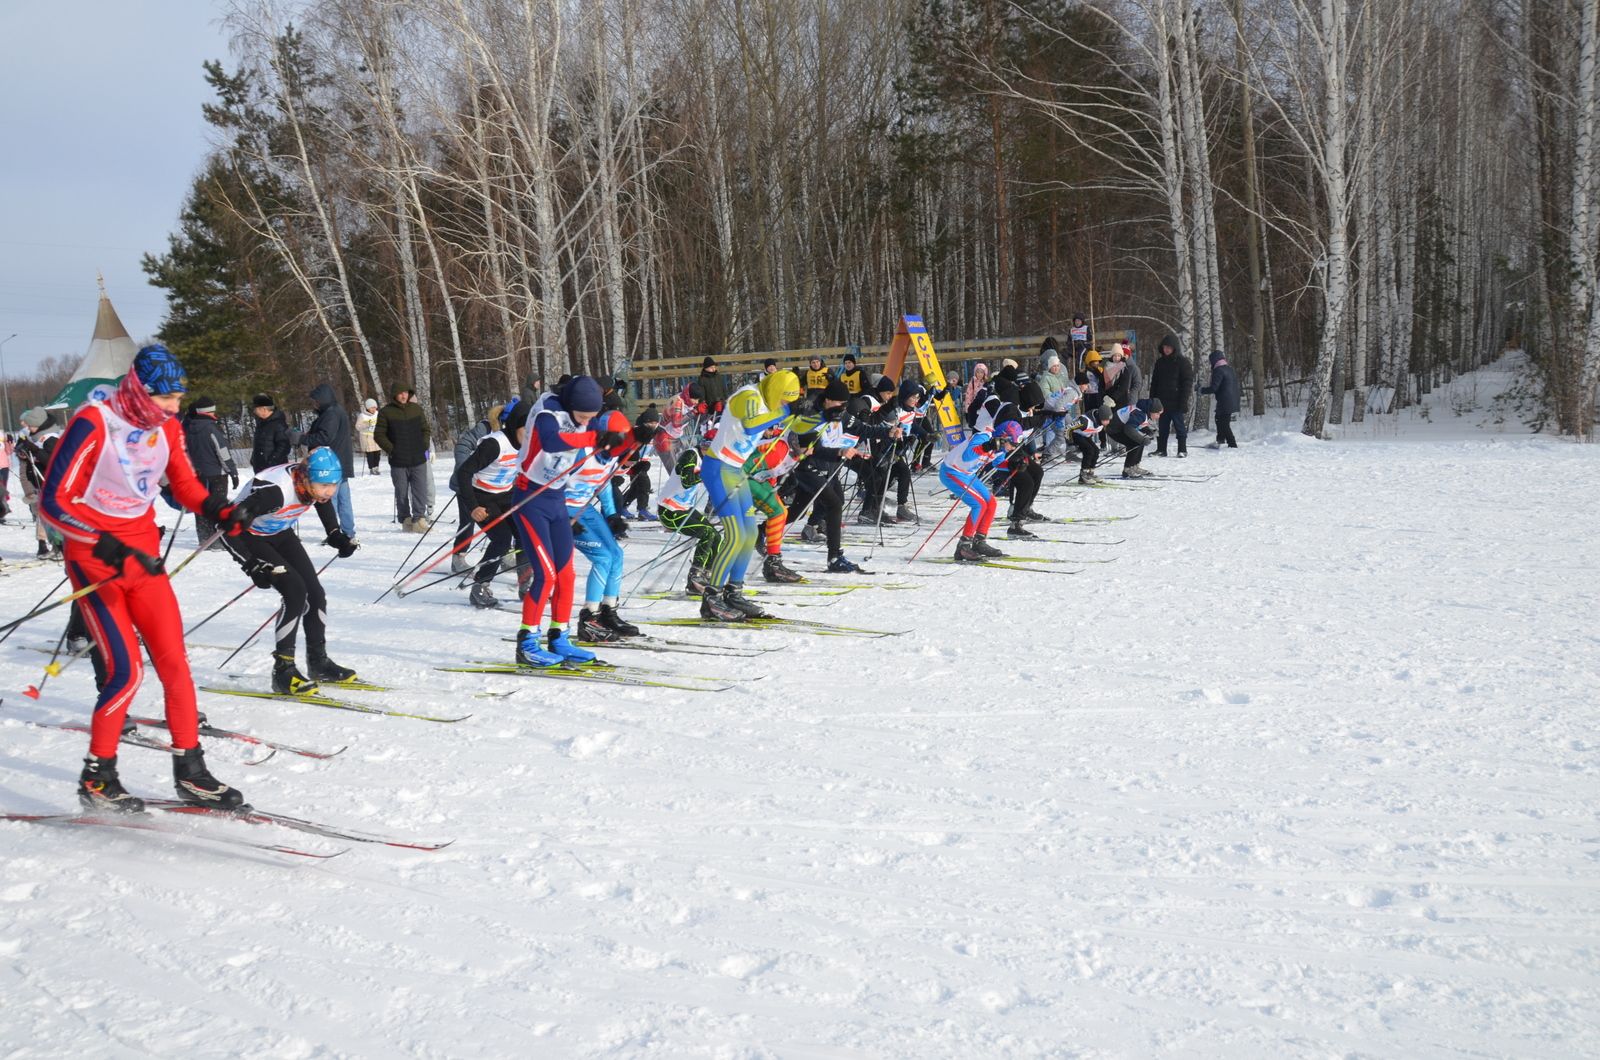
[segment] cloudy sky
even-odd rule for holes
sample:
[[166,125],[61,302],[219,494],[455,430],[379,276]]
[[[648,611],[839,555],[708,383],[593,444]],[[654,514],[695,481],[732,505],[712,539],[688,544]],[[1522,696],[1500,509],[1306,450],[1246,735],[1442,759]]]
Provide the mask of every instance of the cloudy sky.
[[97,294],[95,272],[103,272],[112,299],[135,341],[157,329],[165,309],[162,293],[148,285],[138,263],[143,252],[164,250],[189,184],[206,151],[206,129],[199,107],[209,97],[200,65],[205,59],[229,59],[219,18],[223,0],[0,0],[0,338],[17,333],[2,349],[7,374],[28,374],[41,358],[56,354],[82,355],[92,334]]

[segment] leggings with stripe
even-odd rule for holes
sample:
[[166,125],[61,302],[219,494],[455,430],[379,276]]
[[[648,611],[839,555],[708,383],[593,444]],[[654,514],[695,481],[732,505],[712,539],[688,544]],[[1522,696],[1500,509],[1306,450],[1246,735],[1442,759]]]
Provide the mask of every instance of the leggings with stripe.
[[753,507],[765,517],[762,529],[766,554],[776,556],[781,554],[783,539],[787,524],[787,509],[773,486],[758,479],[750,479],[750,485]]
[[[106,665],[106,678],[92,717],[90,754],[100,759],[116,756],[125,715],[141,683],[144,669],[139,640],[143,639],[164,689],[166,719],[174,748],[187,749],[198,746],[196,694],[185,649],[181,614],[167,575],[149,575],[132,559],[125,562],[122,575],[81,599],[82,613],[90,634]],[[115,571],[93,557],[91,545],[68,540],[65,551],[66,569],[74,588],[84,588],[111,576]],[[154,555],[160,554],[160,539],[151,520],[147,530],[119,531],[118,536],[129,546]]]
[[693,538],[696,542],[692,560],[693,566],[708,570],[722,544],[721,530],[698,510],[676,511],[664,507],[658,510],[662,524],[675,532]]
[[590,568],[586,581],[585,604],[594,604],[619,597],[624,568],[624,554],[598,505],[591,504],[584,509],[577,522],[574,546],[589,560]]
[[753,514],[753,498],[748,479],[740,466],[726,464],[714,457],[708,457],[703,461],[702,478],[711,501],[711,513],[720,518],[723,534],[722,544],[709,569],[711,583],[719,587],[731,583],[743,583],[752,554],[756,535],[756,521]]
[[971,512],[962,530],[962,537],[969,538],[977,534],[987,534],[996,515],[997,501],[976,476],[947,467],[941,467],[939,473],[941,483],[953,493],[958,499],[967,504]]
[[308,659],[326,655],[326,620],[327,600],[315,568],[296,533],[290,529],[269,535],[245,534],[225,540],[229,549],[242,557],[264,559],[282,570],[271,577],[272,586],[281,596],[283,604],[275,630],[275,654],[291,658],[295,657],[297,633],[303,623]]
[[511,520],[526,563],[531,567],[531,574],[522,604],[522,624],[531,628],[539,627],[548,603],[552,623],[564,626],[570,619],[575,580],[572,558],[574,547],[571,522],[564,489],[551,488],[521,504],[533,490],[514,490],[510,504],[517,507]]

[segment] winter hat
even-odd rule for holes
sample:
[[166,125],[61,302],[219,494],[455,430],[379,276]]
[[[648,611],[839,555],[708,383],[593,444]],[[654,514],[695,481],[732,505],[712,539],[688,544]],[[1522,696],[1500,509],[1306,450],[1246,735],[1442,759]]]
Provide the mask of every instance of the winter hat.
[[998,374],[997,378],[1001,378],[1011,381],[1016,381],[1018,374],[1018,366],[1015,361],[1007,359],[1003,362],[1003,366]]
[[763,369],[776,369],[778,365],[778,360],[771,358],[767,358],[763,363]]
[[1024,409],[1036,409],[1042,407],[1045,403],[1042,389],[1037,382],[1030,380],[1022,385],[1018,405]]
[[1044,365],[1044,369],[1047,373],[1061,364],[1060,357],[1056,352],[1052,351],[1045,356]]
[[26,410],[21,417],[21,423],[32,431],[37,431],[43,428],[48,419],[48,413],[41,406]]
[[842,359],[843,363],[854,367],[857,363],[857,358],[852,354],[847,354]]
[[1013,375],[1015,374],[1015,370],[1019,368],[1018,362],[1011,358],[1007,358],[1002,360],[1002,370],[1009,368],[1013,370]]
[[898,391],[898,395],[901,400],[905,400],[909,398],[920,398],[925,392],[924,388],[914,380],[906,379],[900,385]]
[[271,395],[264,393],[257,393],[252,400],[252,408],[275,408],[275,403]]
[[1216,350],[1209,355],[1209,362],[1213,367],[1221,363],[1226,363],[1224,351]]
[[559,393],[559,399],[562,405],[569,413],[586,412],[599,412],[602,406],[602,394],[600,386],[596,380],[588,376],[577,376],[562,386]]
[[215,413],[216,409],[216,404],[214,400],[208,396],[200,396],[195,398],[190,407],[192,411],[203,413]]
[[710,370],[717,367],[717,363],[714,358],[710,356],[706,356],[702,362],[702,371]]
[[636,419],[636,426],[653,426],[660,423],[660,413],[653,402],[640,412]]
[[879,376],[874,389],[874,393],[893,393],[897,388],[897,383],[887,375]]
[[367,398],[365,401],[364,406],[368,411],[377,409],[378,405],[375,399],[371,398]]
[[1158,398],[1150,398],[1149,411],[1152,413],[1159,413],[1165,410],[1162,401]]
[[829,380],[824,389],[822,395],[825,400],[842,401],[848,401],[851,396],[847,385],[841,380],[835,378]]
[[397,398],[403,394],[411,393],[411,388],[410,384],[402,383],[397,383],[392,387],[390,392],[392,399]]
[[1122,359],[1126,359],[1126,349],[1122,342],[1113,342],[1110,351],[1110,355],[1113,360]]
[[1101,363],[1102,357],[1098,351],[1091,349],[1085,353],[1084,358],[1085,365],[1097,365]]
[[131,370],[149,395],[167,395],[187,392],[187,378],[181,363],[165,346],[159,343],[153,343],[140,349],[133,359]]

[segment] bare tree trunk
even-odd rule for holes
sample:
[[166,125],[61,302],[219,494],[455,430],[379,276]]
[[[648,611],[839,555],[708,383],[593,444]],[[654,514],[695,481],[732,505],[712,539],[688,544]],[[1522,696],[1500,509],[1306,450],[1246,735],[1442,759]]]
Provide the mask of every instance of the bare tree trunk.
[[1310,382],[1310,393],[1301,433],[1320,438],[1327,420],[1330,381],[1338,349],[1338,341],[1348,286],[1348,223],[1345,92],[1346,50],[1346,0],[1320,0],[1320,55],[1324,91],[1322,180],[1327,200],[1328,224],[1324,278],[1324,315],[1317,359]]

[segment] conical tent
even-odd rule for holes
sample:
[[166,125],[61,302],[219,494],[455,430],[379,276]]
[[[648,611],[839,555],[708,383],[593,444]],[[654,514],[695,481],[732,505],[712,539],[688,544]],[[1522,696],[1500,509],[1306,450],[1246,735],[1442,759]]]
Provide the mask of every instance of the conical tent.
[[129,369],[138,349],[118,316],[101,280],[96,325],[89,347],[75,374],[59,394],[46,407],[50,409],[75,409],[91,399],[104,399],[118,384]]

